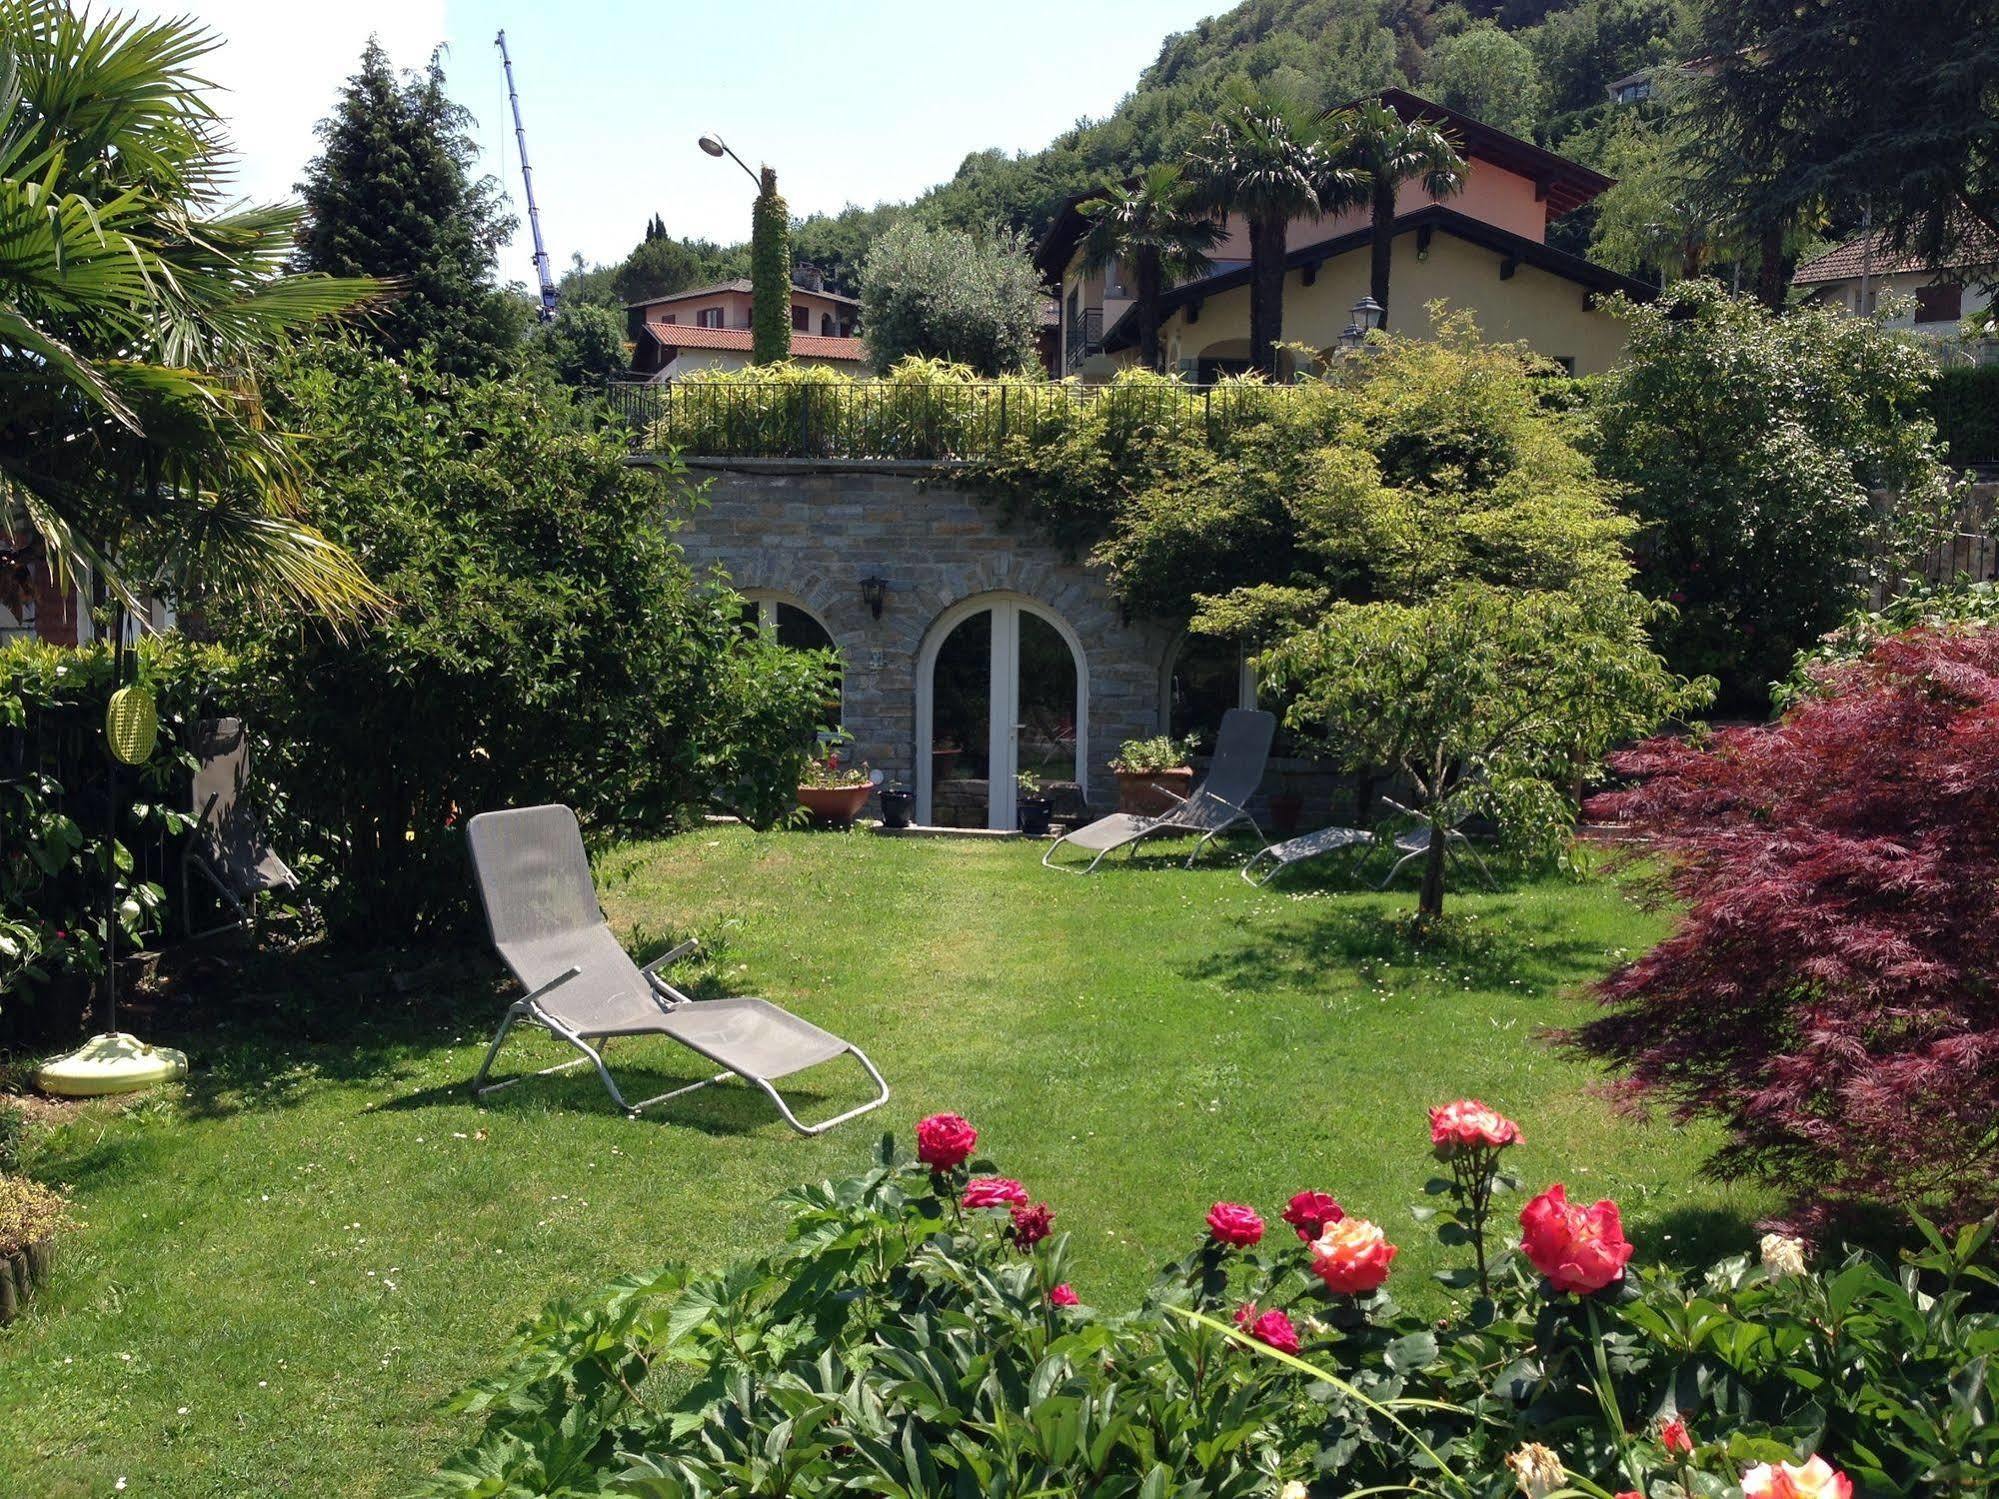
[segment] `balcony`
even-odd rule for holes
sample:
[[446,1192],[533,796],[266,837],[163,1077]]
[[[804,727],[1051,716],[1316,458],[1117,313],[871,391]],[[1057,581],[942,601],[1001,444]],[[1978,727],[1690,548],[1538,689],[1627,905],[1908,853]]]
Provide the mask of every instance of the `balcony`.
[[1068,322],[1065,334],[1065,363],[1068,369],[1075,369],[1091,356],[1103,351],[1103,314],[1101,306],[1085,310]]

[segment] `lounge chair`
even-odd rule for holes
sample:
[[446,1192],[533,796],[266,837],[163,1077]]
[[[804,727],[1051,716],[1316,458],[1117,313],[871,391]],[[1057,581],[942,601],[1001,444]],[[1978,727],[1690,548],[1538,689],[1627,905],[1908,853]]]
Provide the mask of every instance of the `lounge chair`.
[[[1375,843],[1375,834],[1365,830],[1332,826],[1266,847],[1250,857],[1241,868],[1240,873],[1247,882],[1260,887],[1294,864],[1340,850],[1352,848],[1370,849]],[[1268,867],[1258,871],[1257,866],[1268,859]]]
[[[1262,710],[1232,709],[1224,714],[1208,775],[1192,794],[1156,817],[1116,812],[1056,839],[1043,856],[1043,866],[1066,873],[1087,874],[1107,855],[1118,848],[1131,849],[1148,837],[1199,834],[1186,863],[1190,867],[1209,842],[1238,822],[1247,822],[1261,839],[1262,833],[1245,806],[1262,781],[1276,727],[1274,715]],[[1094,854],[1086,867],[1053,863],[1055,852],[1066,844]],[[1160,795],[1174,795],[1155,786]]]
[[[471,1085],[476,1098],[523,1081],[520,1076],[489,1084],[487,1079],[504,1039],[515,1024],[539,1026],[582,1052],[582,1057],[529,1075],[538,1077],[592,1064],[615,1104],[628,1114],[737,1075],[764,1091],[793,1130],[812,1136],[877,1107],[889,1099],[889,1088],[859,1048],[763,999],[739,997],[695,1001],[662,978],[658,970],[695,952],[697,941],[687,941],[640,969],[613,935],[597,903],[578,823],[569,807],[551,805],[479,814],[467,826],[474,872],[493,943],[526,993],[510,1006]],[[676,1040],[725,1071],[637,1102],[627,1102],[602,1058],[611,1038],[657,1034]],[[879,1089],[872,1100],[811,1126],[799,1120],[773,1082],[850,1053]]]
[[[1409,864],[1426,856],[1430,849],[1434,824],[1420,813],[1384,796],[1383,802],[1393,810],[1406,816],[1422,819],[1419,825],[1397,836],[1393,844],[1394,851],[1400,856],[1376,888],[1384,891]],[[1469,858],[1489,889],[1497,889],[1496,881],[1463,832],[1454,827],[1445,831],[1445,852],[1447,860],[1458,861],[1461,853]]]
[[[269,844],[244,792],[249,770],[248,738],[241,719],[203,720],[196,725],[194,751],[199,764],[193,778],[191,803],[196,825],[181,858],[183,924],[190,939],[244,926],[256,931],[258,895],[275,889],[297,889],[298,879]],[[199,872],[232,914],[231,919],[199,932],[194,931],[190,876]]]

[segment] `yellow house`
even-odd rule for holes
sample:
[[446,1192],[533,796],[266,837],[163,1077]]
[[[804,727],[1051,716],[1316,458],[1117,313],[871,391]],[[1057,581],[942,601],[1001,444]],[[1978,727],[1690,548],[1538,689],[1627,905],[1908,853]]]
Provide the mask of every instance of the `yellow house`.
[[[1468,163],[1463,191],[1440,200],[1413,183],[1402,186],[1393,223],[1388,327],[1422,337],[1431,330],[1426,306],[1435,300],[1473,313],[1487,338],[1522,341],[1579,374],[1596,373],[1614,364],[1625,346],[1624,326],[1600,304],[1612,292],[1649,299],[1655,288],[1546,244],[1548,224],[1609,188],[1613,179],[1398,88],[1379,97],[1406,119],[1424,118],[1447,129]],[[1331,356],[1368,287],[1372,228],[1364,207],[1324,218],[1296,220],[1289,226],[1280,338]],[[1060,373],[1102,380],[1136,359],[1136,319],[1121,268],[1091,273],[1082,264],[1081,246],[1088,224],[1077,209],[1085,194],[1065,207],[1037,250],[1037,264],[1060,293]],[[1247,227],[1231,216],[1223,219],[1224,240],[1211,255],[1211,273],[1172,288],[1162,302],[1161,338],[1168,367],[1201,382],[1248,369],[1249,275]]]

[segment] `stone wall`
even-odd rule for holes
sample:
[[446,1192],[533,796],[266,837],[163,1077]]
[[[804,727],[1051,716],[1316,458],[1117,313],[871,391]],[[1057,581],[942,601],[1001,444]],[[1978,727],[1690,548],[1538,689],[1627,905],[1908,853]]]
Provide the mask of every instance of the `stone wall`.
[[[944,613],[964,600],[1012,595],[1031,600],[1065,621],[1081,642],[1088,687],[1088,799],[1092,808],[1115,805],[1117,788],[1107,766],[1122,740],[1161,732],[1161,675],[1177,629],[1157,622],[1124,621],[1099,572],[1071,560],[1026,527],[1004,528],[996,507],[942,473],[883,465],[817,465],[778,461],[698,464],[700,476],[709,479],[708,504],[684,523],[678,537],[695,567],[721,566],[740,590],[767,590],[810,611],[829,632],[847,660],[842,719],[860,757],[914,787],[918,653]],[[883,613],[877,621],[862,598],[861,580],[879,576],[888,583]]]

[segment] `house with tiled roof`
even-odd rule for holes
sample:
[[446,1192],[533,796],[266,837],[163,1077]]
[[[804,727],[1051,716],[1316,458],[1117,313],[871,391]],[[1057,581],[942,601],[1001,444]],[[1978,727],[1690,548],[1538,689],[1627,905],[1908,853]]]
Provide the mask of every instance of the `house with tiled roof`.
[[[628,305],[628,335],[634,347],[634,373],[656,380],[671,380],[696,370],[735,370],[751,363],[752,281],[734,279]],[[823,288],[815,276],[793,280],[791,358],[800,363],[824,365],[855,374],[866,372],[866,349],[859,335],[859,301]]]
[[[1942,338],[1957,338],[1969,322],[1980,320],[1992,305],[1992,291],[1971,272],[1999,258],[1999,248],[1980,249],[1975,241],[1943,268],[1928,267],[1910,250],[1895,251],[1883,230],[1855,237],[1798,265],[1792,280],[1811,300],[1836,305],[1856,314],[1871,314],[1884,302],[1899,298],[1904,302],[1886,324]],[[1985,360],[1999,357],[1999,347],[1988,338],[1969,351]]]
[[[1625,327],[1602,303],[1613,294],[1648,300],[1657,288],[1547,244],[1548,224],[1580,208],[1612,185],[1612,178],[1404,90],[1391,88],[1376,97],[1401,116],[1439,124],[1454,140],[1468,165],[1463,191],[1440,199],[1413,182],[1402,185],[1391,235],[1391,331],[1427,336],[1431,302],[1471,312],[1490,339],[1519,340],[1577,373],[1598,373],[1614,364],[1625,346]],[[1136,358],[1137,320],[1128,280],[1120,267],[1094,272],[1083,263],[1084,194],[1066,205],[1036,250],[1037,267],[1061,298],[1061,373],[1102,380]],[[1366,207],[1329,216],[1294,220],[1288,227],[1281,337],[1331,356],[1369,285],[1373,231]],[[1161,339],[1168,367],[1202,383],[1249,368],[1249,256],[1247,225],[1227,215],[1209,274],[1172,287],[1162,305]]]

